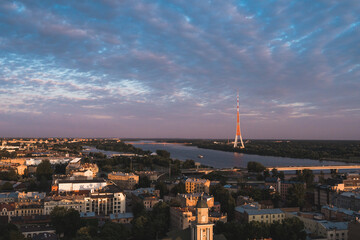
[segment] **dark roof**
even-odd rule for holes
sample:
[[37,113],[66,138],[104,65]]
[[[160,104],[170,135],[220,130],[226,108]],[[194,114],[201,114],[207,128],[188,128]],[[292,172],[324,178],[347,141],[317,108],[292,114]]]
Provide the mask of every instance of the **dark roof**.
[[208,206],[206,200],[202,199],[200,199],[197,201],[196,208],[208,208]]

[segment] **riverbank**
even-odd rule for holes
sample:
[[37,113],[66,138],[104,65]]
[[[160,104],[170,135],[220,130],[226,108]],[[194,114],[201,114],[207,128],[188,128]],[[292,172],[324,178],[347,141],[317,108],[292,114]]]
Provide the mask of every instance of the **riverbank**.
[[201,140],[191,140],[193,141],[186,140],[185,145],[191,146],[195,146],[199,148],[217,150],[228,152],[233,152],[256,155],[265,156],[282,157],[302,159],[308,159],[324,161],[330,161],[352,163],[360,163],[360,141],[336,141],[292,140],[247,140],[245,144],[246,145],[245,149],[233,148],[232,143],[229,144],[225,141]]

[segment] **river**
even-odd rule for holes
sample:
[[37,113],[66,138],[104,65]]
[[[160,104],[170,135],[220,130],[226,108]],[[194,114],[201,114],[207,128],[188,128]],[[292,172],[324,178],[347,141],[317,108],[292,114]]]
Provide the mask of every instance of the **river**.
[[[345,165],[348,163],[332,161],[325,161],[306,159],[301,159],[281,157],[263,156],[246,154],[229,152],[207,149],[198,148],[193,146],[188,146],[180,144],[164,144],[147,141],[142,141],[138,143],[133,142],[133,145],[144,150],[148,150],[154,152],[157,150],[165,150],[171,153],[171,158],[182,160],[191,159],[202,164],[218,168],[247,167],[247,163],[251,161],[256,161],[268,167],[275,166],[310,166],[333,165]],[[198,158],[199,154],[203,156],[203,158]]]

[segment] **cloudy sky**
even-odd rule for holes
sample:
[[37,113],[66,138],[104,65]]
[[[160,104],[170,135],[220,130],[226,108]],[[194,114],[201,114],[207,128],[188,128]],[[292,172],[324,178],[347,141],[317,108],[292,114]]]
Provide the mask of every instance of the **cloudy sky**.
[[339,1],[335,0],[274,1],[178,0],[160,1],[114,0],[92,1],[4,1],[0,2],[0,136],[38,137],[57,136],[80,137],[175,137],[198,138],[234,138],[236,126],[236,93],[239,89],[242,134],[244,138],[339,139],[360,139],[360,0]]

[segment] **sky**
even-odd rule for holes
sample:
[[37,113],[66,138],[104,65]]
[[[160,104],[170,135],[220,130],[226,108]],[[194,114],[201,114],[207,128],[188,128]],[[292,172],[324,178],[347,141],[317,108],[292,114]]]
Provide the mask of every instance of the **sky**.
[[242,138],[249,139],[360,139],[360,0],[339,1],[335,0],[270,1],[185,0],[149,1],[127,0],[79,1],[5,1],[0,1],[0,137],[99,137],[144,138],[234,138],[236,127],[236,95],[239,90]]

